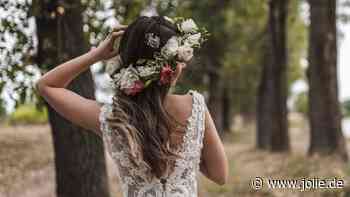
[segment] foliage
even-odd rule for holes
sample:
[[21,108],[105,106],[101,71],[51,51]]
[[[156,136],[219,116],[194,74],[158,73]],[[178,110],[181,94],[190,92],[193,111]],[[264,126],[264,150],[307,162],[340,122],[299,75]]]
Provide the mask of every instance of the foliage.
[[[200,68],[206,68],[199,71],[194,72],[202,76],[202,80],[190,75],[191,80],[186,82],[193,82],[199,84],[205,84],[204,88],[208,87],[206,83],[207,73],[213,69],[221,73],[222,79],[225,83],[225,91],[228,91],[232,106],[235,112],[240,113],[254,113],[256,104],[256,93],[259,81],[261,65],[262,65],[262,43],[266,36],[268,6],[267,5],[268,1],[245,0],[229,1],[221,1],[221,3],[227,3],[220,8],[217,1],[190,1],[182,0],[177,10],[177,14],[193,18],[200,24],[205,25],[212,36],[208,38],[217,44],[218,48],[213,49],[212,45],[208,46],[208,50],[200,54],[203,58],[199,61],[205,65]],[[306,57],[306,25],[301,17],[300,10],[301,2],[297,1],[291,1],[288,20],[288,53],[289,51],[288,82],[289,86],[296,80],[302,77],[303,70],[300,63],[302,58]],[[213,13],[208,17],[208,13]]]
[[343,102],[344,115],[347,117],[350,117],[350,100],[347,100]]
[[306,58],[307,54],[307,45],[308,41],[307,34],[308,36],[307,30],[307,26],[301,15],[301,9],[302,3],[299,1],[290,1],[289,13],[288,22],[288,56],[289,60],[288,67],[288,81],[289,87],[296,81],[301,78],[305,78],[304,73],[305,73],[301,64],[302,59]]
[[259,81],[261,68],[261,46],[266,34],[267,10],[268,12],[266,1],[258,1],[251,0],[247,1],[240,1],[232,2],[230,8],[225,9],[225,16],[227,20],[225,24],[227,31],[230,32],[229,45],[229,49],[224,58],[224,73],[227,73],[224,77],[230,84],[230,90],[232,99],[235,101],[233,106],[235,113],[251,113],[255,111],[255,103],[256,93]]
[[308,112],[308,97],[306,92],[302,92],[300,93],[296,96],[295,105],[295,109],[296,111],[306,115]]
[[15,101],[22,103],[26,100],[26,98],[31,96],[33,87],[33,80],[38,74],[38,69],[33,64],[35,49],[34,51],[35,40],[33,36],[33,19],[30,19],[29,8],[30,1],[26,0],[22,1],[1,1],[0,6],[0,30],[0,93],[5,91],[14,93],[9,95]]
[[5,116],[6,114],[5,104],[4,100],[0,99],[0,118]]
[[20,105],[9,117],[9,123],[12,124],[39,124],[46,123],[48,119],[47,109],[45,107],[42,111],[38,110],[34,104],[22,104],[24,105]]

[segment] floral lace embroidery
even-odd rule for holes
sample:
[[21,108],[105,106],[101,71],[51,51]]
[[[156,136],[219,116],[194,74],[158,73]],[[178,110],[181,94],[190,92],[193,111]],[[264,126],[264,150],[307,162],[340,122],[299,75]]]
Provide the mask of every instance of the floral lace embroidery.
[[108,151],[115,163],[118,170],[118,175],[122,188],[124,197],[197,197],[197,179],[196,177],[199,171],[199,167],[201,152],[203,146],[205,114],[206,106],[204,98],[201,94],[191,89],[188,93],[193,96],[192,114],[187,121],[186,133],[183,137],[183,141],[178,152],[181,157],[175,163],[174,170],[168,177],[164,186],[161,181],[162,180],[156,178],[150,179],[150,172],[146,165],[141,165],[138,167],[131,162],[129,158],[128,146],[123,143],[123,136],[108,126],[106,119],[112,111],[112,105],[107,103],[103,104],[101,108],[101,112],[99,118],[101,125],[101,130],[104,142]]

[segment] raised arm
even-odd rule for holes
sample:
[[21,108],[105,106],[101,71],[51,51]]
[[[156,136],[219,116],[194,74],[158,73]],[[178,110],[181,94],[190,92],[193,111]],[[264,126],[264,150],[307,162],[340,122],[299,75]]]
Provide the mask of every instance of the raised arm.
[[41,77],[36,84],[36,88],[41,96],[47,101],[49,105],[53,108],[62,116],[73,123],[87,129],[95,132],[100,135],[98,116],[100,111],[100,107],[96,101],[85,98],[65,88],[71,81],[81,73],[88,69],[93,64],[101,60],[110,58],[118,54],[113,48],[113,44],[116,39],[124,33],[121,31],[126,26],[122,26],[111,34],[96,48],[80,56],[66,62],[54,68]]
[[223,144],[219,136],[217,131],[213,120],[208,110],[206,110],[205,119],[205,131],[203,143],[202,156],[202,160],[200,166],[201,172],[208,178],[218,184],[222,185],[226,183],[228,178],[228,161],[225,152]]

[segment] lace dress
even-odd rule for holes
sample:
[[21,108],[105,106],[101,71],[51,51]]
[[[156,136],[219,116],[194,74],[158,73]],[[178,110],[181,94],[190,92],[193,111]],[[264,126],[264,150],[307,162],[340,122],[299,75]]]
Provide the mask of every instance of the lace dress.
[[187,122],[187,126],[179,152],[180,158],[176,160],[174,170],[165,178],[150,178],[149,169],[144,165],[140,165],[139,167],[135,167],[128,158],[129,151],[126,144],[122,142],[123,138],[116,132],[112,131],[106,122],[106,117],[108,113],[111,113],[111,104],[106,103],[102,105],[99,118],[101,123],[102,136],[108,152],[116,165],[119,179],[124,197],[197,197],[197,176],[199,172],[199,166],[201,154],[201,150],[203,145],[205,114],[206,106],[204,98],[201,94],[193,90],[191,90],[187,93],[192,95],[192,113]]

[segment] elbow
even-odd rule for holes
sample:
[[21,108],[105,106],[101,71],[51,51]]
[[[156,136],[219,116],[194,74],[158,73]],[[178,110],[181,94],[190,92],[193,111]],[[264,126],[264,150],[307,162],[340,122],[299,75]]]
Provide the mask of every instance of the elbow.
[[217,184],[221,186],[225,185],[228,181],[228,171],[226,170],[222,171],[216,171],[209,174],[208,178],[210,179]]
[[229,175],[225,174],[219,177],[216,177],[218,178],[214,181],[219,185],[222,186],[226,184],[228,181],[228,176]]
[[229,170],[228,165],[223,165],[225,166],[222,166],[221,170],[217,170],[215,174],[216,175],[215,178],[216,180],[215,181],[218,185],[222,186],[226,184],[227,183],[229,178],[228,179],[229,175]]
[[225,185],[228,181],[229,173],[228,165],[221,166],[217,166],[210,168],[203,162],[201,164],[201,170],[205,175],[208,178],[212,181],[221,186]]
[[218,185],[222,186],[226,184],[228,182],[229,176],[229,168],[227,164],[228,164],[227,162],[219,169],[221,170],[216,170],[216,172],[212,173],[216,175],[217,176],[213,176],[215,177],[215,181]]

